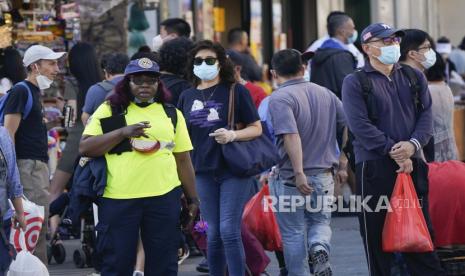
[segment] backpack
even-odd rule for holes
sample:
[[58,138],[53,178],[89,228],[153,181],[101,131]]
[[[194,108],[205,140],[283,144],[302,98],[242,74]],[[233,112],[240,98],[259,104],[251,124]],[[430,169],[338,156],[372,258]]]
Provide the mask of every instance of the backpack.
[[[27,89],[28,96],[27,99],[24,109],[22,119],[25,120],[29,115],[32,109],[33,105],[33,99],[32,92],[27,84],[23,81],[14,85],[12,89],[18,86],[21,86]],[[6,104],[11,93],[9,91],[7,94],[0,98],[0,126],[4,126],[4,119],[5,115],[4,113]]]
[[107,94],[112,91],[115,86],[112,82],[105,80],[103,81],[102,81],[96,84],[99,86],[104,90]]
[[[367,108],[368,116],[369,120],[374,124],[378,121],[378,115],[375,98],[373,94],[373,88],[372,83],[366,73],[363,69],[357,69],[354,73],[360,84],[362,88],[363,98]],[[418,82],[418,77],[415,72],[413,68],[407,65],[403,64],[400,70],[409,79],[410,87],[411,92],[413,97],[413,102],[415,110],[415,114],[418,115],[424,107],[421,102],[419,96],[421,88],[420,84]],[[348,139],[346,144],[343,150],[346,155],[349,164],[353,172],[355,172],[355,156],[354,151],[353,144],[355,137],[349,129],[348,134]]]
[[172,87],[185,81],[184,79],[180,78],[172,78],[167,81],[163,81],[163,83],[166,88],[166,89],[170,90]]

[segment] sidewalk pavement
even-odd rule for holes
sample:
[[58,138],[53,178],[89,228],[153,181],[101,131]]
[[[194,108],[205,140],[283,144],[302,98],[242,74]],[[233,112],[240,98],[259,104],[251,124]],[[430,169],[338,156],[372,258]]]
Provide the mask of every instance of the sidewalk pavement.
[[[360,235],[358,229],[358,221],[356,217],[347,217],[343,218],[333,218],[332,223],[332,228],[333,232],[332,243],[331,261],[333,269],[333,275],[355,276],[368,275],[366,260]],[[93,270],[88,268],[84,269],[76,269],[72,260],[72,255],[75,249],[79,247],[79,240],[73,240],[71,241],[65,241],[65,245],[67,252],[67,259],[65,263],[61,265],[51,264],[49,268],[51,276],[82,276],[89,275]],[[202,259],[199,257],[187,259],[179,268],[179,276],[204,276],[208,274],[197,273],[195,269],[197,265]],[[273,253],[269,253],[271,262],[267,269],[268,273],[273,276],[279,276],[279,268],[275,257]]]

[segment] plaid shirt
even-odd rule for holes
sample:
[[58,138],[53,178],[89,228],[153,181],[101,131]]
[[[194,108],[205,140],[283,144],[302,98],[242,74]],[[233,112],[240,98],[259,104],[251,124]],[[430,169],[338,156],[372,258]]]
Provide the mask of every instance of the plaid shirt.
[[1,161],[7,166],[0,166],[0,213],[4,215],[4,219],[9,219],[12,214],[8,203],[8,199],[12,199],[23,196],[23,188],[20,182],[19,170],[16,164],[16,158],[14,146],[9,135],[9,133],[6,128],[0,127],[0,156],[3,160]]

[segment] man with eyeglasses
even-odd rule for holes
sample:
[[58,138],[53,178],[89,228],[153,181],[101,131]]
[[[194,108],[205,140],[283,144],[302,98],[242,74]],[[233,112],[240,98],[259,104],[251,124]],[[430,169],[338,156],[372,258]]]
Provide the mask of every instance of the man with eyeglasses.
[[[428,225],[430,225],[428,210],[428,171],[426,163],[421,160],[421,150],[428,142],[432,134],[431,98],[424,75],[416,69],[412,69],[417,78],[418,94],[412,93],[410,79],[402,65],[398,63],[400,55],[400,48],[399,44],[404,33],[385,24],[377,23],[369,26],[361,33],[362,48],[367,56],[367,61],[361,70],[346,77],[343,83],[342,94],[343,105],[349,127],[355,138],[353,144],[355,155],[357,187],[357,195],[367,200],[367,208],[363,208],[359,216],[360,230],[365,247],[370,275],[376,276],[391,275],[391,265],[394,254],[382,251],[382,232],[387,210],[375,211],[380,197],[391,197],[398,172],[411,173],[418,196],[422,203],[424,215]],[[429,253],[402,253],[411,275],[444,275],[437,256],[433,251]]]

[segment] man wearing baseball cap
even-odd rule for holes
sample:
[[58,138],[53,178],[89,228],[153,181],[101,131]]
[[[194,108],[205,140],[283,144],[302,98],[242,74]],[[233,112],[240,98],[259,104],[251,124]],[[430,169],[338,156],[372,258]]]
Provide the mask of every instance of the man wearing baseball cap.
[[[428,211],[428,171],[426,163],[422,159],[422,149],[428,142],[432,135],[431,97],[429,93],[426,79],[421,72],[398,62],[400,55],[400,42],[404,32],[393,28],[386,24],[378,23],[369,26],[361,33],[362,48],[367,56],[367,61],[362,69],[346,77],[343,83],[342,94],[343,105],[350,130],[355,138],[352,143],[354,149],[357,186],[357,195],[367,200],[367,208],[363,208],[359,216],[360,230],[365,247],[370,275],[375,276],[391,275],[390,269],[394,254],[382,251],[382,234],[387,208],[375,211],[380,200],[386,200],[391,196],[398,173],[409,173],[412,177],[418,197],[423,207],[423,213],[429,229],[432,234],[431,222]],[[426,253],[403,253],[410,275],[444,275],[437,256],[433,251]]]
[[20,179],[24,189],[24,195],[33,202],[45,208],[45,218],[34,253],[44,264],[48,264],[47,257],[45,235],[47,231],[49,175],[48,166],[48,144],[47,129],[43,120],[42,106],[40,98],[40,90],[49,88],[59,71],[57,60],[65,54],[64,52],[56,52],[46,47],[39,45],[34,45],[27,49],[24,55],[23,61],[28,73],[27,78],[13,87],[9,92],[5,105],[4,114],[4,125],[8,130],[14,142],[17,156],[17,162],[20,173]]

